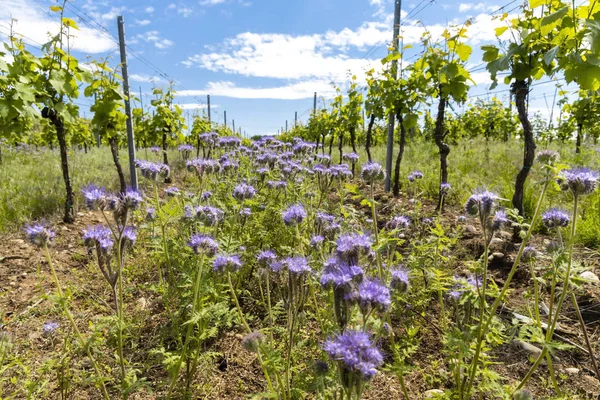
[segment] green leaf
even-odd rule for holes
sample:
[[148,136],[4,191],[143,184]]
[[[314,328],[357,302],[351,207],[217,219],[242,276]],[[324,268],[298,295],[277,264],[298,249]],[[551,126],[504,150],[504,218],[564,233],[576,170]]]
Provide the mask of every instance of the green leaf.
[[544,61],[546,64],[546,65],[550,66],[552,62],[553,62],[557,55],[559,50],[559,46],[555,46],[547,52],[546,53],[544,56]]
[[455,51],[461,61],[466,62],[469,58],[472,52],[472,48],[468,45],[463,43],[459,43],[456,47]]
[[54,12],[58,12],[62,11],[62,7],[58,6],[52,6],[51,5],[50,10]]
[[534,9],[547,3],[547,0],[529,0],[529,7],[530,9]]
[[498,37],[502,35],[502,34],[508,30],[508,26],[504,26],[496,28],[495,29],[495,35]]

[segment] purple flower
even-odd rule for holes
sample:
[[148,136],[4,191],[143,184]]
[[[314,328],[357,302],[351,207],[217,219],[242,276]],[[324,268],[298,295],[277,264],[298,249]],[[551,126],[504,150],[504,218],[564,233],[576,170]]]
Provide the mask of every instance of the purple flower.
[[364,274],[363,269],[356,265],[350,265],[336,257],[331,257],[323,264],[323,272],[320,279],[321,285],[325,287],[342,288],[348,290],[350,289],[350,285],[354,282],[360,282]]
[[180,190],[176,187],[172,187],[165,189],[165,193],[170,197],[174,197],[180,195]]
[[142,176],[147,179],[155,182],[157,178],[160,174],[166,177],[170,174],[170,169],[167,165],[159,163],[155,163],[144,160],[136,160],[136,164],[140,169]]
[[501,229],[503,227],[509,224],[509,220],[506,214],[503,210],[498,210],[495,214],[492,220],[492,230],[497,231]]
[[213,263],[213,267],[214,271],[219,272],[235,272],[241,268],[242,264],[239,255],[233,255],[221,254],[217,255]]
[[220,209],[215,207],[207,206],[199,206],[196,210],[196,215],[199,220],[205,224],[209,226],[214,226],[224,218],[224,212]]
[[387,224],[387,226],[391,229],[408,229],[410,225],[410,218],[406,216],[394,216]]
[[201,234],[195,234],[191,236],[187,246],[190,246],[196,254],[204,253],[209,256],[213,256],[217,252],[219,247],[217,242],[211,237],[207,235]]
[[43,324],[42,331],[43,336],[52,336],[59,327],[59,323],[52,321],[50,321]]
[[99,252],[106,253],[111,249],[114,244],[112,237],[112,233],[110,229],[104,226],[100,225],[95,225],[87,228],[84,232],[84,243],[89,247],[96,247]]
[[542,223],[549,229],[562,227],[563,228],[568,226],[570,221],[569,215],[564,211],[557,208],[552,208],[545,212],[542,217]]
[[211,198],[212,196],[212,192],[208,191],[205,192],[201,194],[200,199],[202,201],[205,201]]
[[81,191],[83,194],[86,201],[87,208],[93,210],[98,208],[102,208],[106,207],[107,195],[105,188],[100,188],[92,184],[89,185],[84,187]]
[[539,256],[539,252],[533,247],[531,246],[526,246],[523,250],[522,257],[521,257],[523,262],[528,262],[533,261]]
[[[361,331],[348,330],[344,332],[326,340],[323,347],[324,350],[332,360],[338,362],[344,374],[348,374],[357,378],[362,381],[369,381],[377,372],[376,368],[383,364],[383,357],[381,353],[372,343],[368,333]],[[361,384],[354,379],[342,379],[342,382],[352,382],[356,385]]]
[[240,217],[245,218],[249,217],[252,214],[251,209],[246,207],[247,208],[242,208],[239,212]]
[[408,180],[411,182],[422,179],[424,176],[423,172],[419,171],[420,170],[415,170],[408,175]]
[[250,352],[257,353],[261,344],[264,340],[263,334],[257,331],[253,331],[242,339],[242,347]]
[[283,262],[287,267],[289,272],[294,275],[301,275],[306,273],[310,273],[312,271],[310,267],[306,258],[301,256],[297,256],[293,257],[289,257],[283,260]]
[[343,154],[342,158],[347,161],[348,161],[353,164],[357,162],[358,162],[359,158],[360,158],[358,154],[354,152],[350,153],[347,153]]
[[324,240],[324,237],[320,235],[315,235],[311,237],[310,242],[310,246],[316,249],[316,248],[320,247]]
[[122,239],[123,243],[129,245],[133,245],[135,242],[137,238],[136,232],[132,226],[128,226],[126,227],[125,227],[122,233]]
[[287,182],[283,181],[267,181],[266,184],[267,187],[273,189],[282,189],[286,188],[287,184]]
[[408,270],[401,266],[399,268],[391,270],[391,287],[401,292],[405,292],[407,290],[409,283],[409,275]]
[[565,190],[569,189],[576,195],[585,195],[594,192],[598,184],[599,175],[597,171],[592,170],[588,168],[576,168],[568,170],[562,171],[560,178],[561,189]]
[[372,241],[369,236],[362,234],[344,234],[339,237],[337,241],[337,252],[341,259],[352,263],[356,264],[359,256],[362,254],[367,254],[371,251]]
[[446,182],[442,183],[441,183],[440,187],[440,191],[442,195],[446,195],[450,192],[451,188],[451,185],[448,183],[444,183]]
[[162,153],[162,149],[160,147],[156,146],[151,146],[153,147],[150,147],[151,152],[155,153],[156,154],[160,153],[161,151]]
[[301,224],[307,215],[304,206],[301,204],[295,204],[288,207],[282,214],[283,220],[286,225],[290,226],[298,224]]
[[183,144],[178,147],[178,151],[185,154],[186,153],[191,153],[194,149],[194,147],[188,144]]
[[370,184],[374,183],[376,181],[380,181],[384,179],[386,174],[381,164],[374,162],[370,162],[363,165],[361,172],[361,176],[363,180]]
[[275,252],[271,250],[264,250],[260,252],[259,252],[257,256],[257,261],[259,266],[264,267],[262,268],[268,267],[270,268],[273,263],[277,260],[277,256]]
[[558,161],[560,157],[559,153],[556,152],[551,150],[543,150],[538,153],[537,157],[537,161],[543,164],[546,164],[551,165]]
[[126,193],[122,193],[119,199],[122,205],[127,209],[137,209],[143,200],[142,195],[136,190],[131,188],[127,188],[125,192]]
[[253,187],[245,183],[241,183],[235,187],[233,191],[232,196],[236,199],[240,201],[253,198],[256,194],[256,189]]
[[465,206],[466,212],[472,215],[479,215],[481,220],[485,220],[492,212],[495,206],[498,199],[497,195],[491,192],[484,190],[480,189],[469,198]]
[[26,233],[28,240],[33,244],[38,247],[43,247],[49,243],[55,236],[55,232],[47,226],[44,222],[27,225],[24,229]]
[[364,314],[367,314],[372,308],[380,311],[384,311],[391,305],[391,298],[389,289],[378,280],[376,279],[364,279],[358,286],[358,291],[355,293],[350,293],[348,297],[350,300],[357,301],[359,306]]
[[148,221],[154,221],[156,218],[156,212],[154,207],[147,207],[146,210],[146,215],[145,219]]

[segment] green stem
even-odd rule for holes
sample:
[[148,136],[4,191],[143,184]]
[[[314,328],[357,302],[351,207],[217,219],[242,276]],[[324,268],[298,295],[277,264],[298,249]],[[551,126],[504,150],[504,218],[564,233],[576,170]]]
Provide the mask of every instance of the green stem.
[[49,266],[56,286],[60,304],[61,304],[64,312],[76,335],[81,347],[85,348],[87,355],[91,362],[98,379],[99,379],[100,389],[105,400],[110,400],[107,390],[101,377],[102,376],[97,362],[91,352],[90,348],[86,344],[84,339],[76,324],[72,315],[67,305],[58,277],[54,268],[51,256],[46,243],[44,247],[45,256]]
[[571,291],[571,298],[573,306],[576,312],[579,322],[582,329],[587,349],[591,359],[596,374],[600,379],[600,374],[596,359],[594,355],[593,349],[590,343],[586,327],[585,322],[581,314],[579,306],[576,299],[575,294]]
[[371,209],[372,213],[373,227],[375,237],[376,255],[376,259],[378,270],[379,275],[379,279],[383,282],[384,281],[384,277],[381,256],[379,252],[379,239],[377,221],[377,216],[374,197],[373,184],[370,184]]
[[475,354],[471,363],[469,376],[466,380],[465,385],[461,391],[461,398],[469,398],[470,392],[473,386],[477,370],[480,355],[484,339],[490,324],[495,314],[497,309],[502,301],[517,270],[524,250],[533,232],[533,229],[538,218],[545,195],[550,181],[549,177],[546,178],[540,197],[537,204],[533,218],[521,245],[519,251],[502,289],[499,295],[495,300],[491,307],[486,321],[480,328],[476,346]]
[[234,287],[232,283],[231,276],[231,274],[228,270],[227,274],[229,286],[232,297],[234,300],[240,320],[247,332],[247,333],[251,333],[252,331],[243,315]]

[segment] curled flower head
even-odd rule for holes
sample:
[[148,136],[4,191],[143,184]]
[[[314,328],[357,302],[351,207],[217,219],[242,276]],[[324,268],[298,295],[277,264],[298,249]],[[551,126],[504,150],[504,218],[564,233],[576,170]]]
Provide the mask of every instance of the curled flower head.
[[89,247],[96,247],[99,251],[103,253],[107,253],[111,249],[115,242],[112,239],[112,233],[110,229],[105,226],[99,225],[95,225],[87,228],[84,232],[84,243]]
[[165,193],[170,197],[175,197],[180,195],[180,190],[176,187],[172,187],[165,189]]
[[376,181],[380,181],[385,179],[385,171],[381,164],[374,162],[370,162],[363,165],[361,172],[361,176],[363,180],[370,184],[374,183]]
[[250,352],[257,353],[259,349],[261,344],[264,340],[263,334],[257,331],[253,331],[242,339],[242,347],[246,350]]
[[321,246],[325,239],[323,236],[319,235],[315,235],[313,236],[312,236],[309,243],[312,248],[318,248]]
[[497,210],[492,220],[492,229],[493,231],[497,231],[501,229],[503,227],[509,224],[509,220],[507,214],[502,210]]
[[409,283],[409,275],[408,270],[401,266],[399,268],[391,270],[391,285],[392,289],[396,289],[400,292],[404,292],[408,289]]
[[393,229],[408,229],[411,221],[409,217],[401,215],[402,216],[396,216],[391,219],[387,224],[388,228]]
[[448,183],[441,183],[440,187],[440,191],[442,195],[448,195],[451,189],[451,185]]
[[33,244],[38,247],[43,247],[48,244],[55,236],[55,232],[47,226],[43,222],[27,225],[24,229],[28,240]]
[[546,228],[550,229],[555,228],[563,228],[568,226],[570,221],[569,215],[564,211],[557,208],[552,208],[545,212],[542,217],[542,222]]
[[143,200],[142,196],[139,191],[131,188],[127,188],[125,192],[126,193],[122,193],[119,199],[122,205],[127,209],[137,209],[140,205]]
[[283,262],[287,267],[290,274],[297,275],[302,275],[308,273],[312,271],[310,267],[306,258],[301,256],[296,256],[294,257],[289,257],[283,260]]
[[86,203],[87,208],[92,210],[100,208],[105,208],[107,200],[107,193],[104,188],[100,188],[92,184],[84,187],[81,191],[84,196]]
[[347,161],[353,164],[355,164],[359,159],[360,158],[358,154],[354,152],[350,153],[347,153],[343,154],[342,158]]
[[529,262],[533,261],[539,256],[539,252],[532,246],[526,246],[523,250],[522,257],[521,257],[523,262]]
[[562,189],[565,190],[571,190],[574,195],[585,195],[594,192],[598,184],[599,175],[597,171],[586,168],[575,168],[568,170],[562,171],[559,181]]
[[212,196],[212,192],[208,191],[205,192],[204,191],[200,197],[201,202],[202,201],[205,201],[211,198]]
[[323,270],[320,281],[323,287],[341,288],[349,291],[353,282],[359,282],[362,280],[364,273],[363,269],[356,265],[349,264],[334,256],[329,258],[323,265]]
[[224,211],[218,208],[209,206],[200,206],[196,208],[196,215],[199,220],[205,224],[209,226],[213,226],[223,220],[224,216]]
[[54,334],[59,327],[58,323],[54,321],[45,322],[42,328],[42,332],[43,336],[50,337]]
[[496,201],[500,198],[495,194],[486,190],[479,190],[469,198],[465,206],[466,212],[472,215],[478,215],[483,220],[487,219],[491,214],[496,205]]
[[302,204],[295,204],[288,207],[282,214],[283,220],[286,225],[290,226],[294,225],[301,224],[306,217],[307,216],[305,208]]
[[381,353],[372,343],[368,333],[362,331],[346,330],[346,331],[326,340],[323,347],[325,351],[331,359],[339,364],[344,374],[348,374],[356,378],[354,379],[343,379],[344,382],[358,382],[370,380],[377,372],[376,368],[383,364],[383,357]]
[[217,255],[213,263],[213,267],[214,271],[219,272],[235,272],[241,268],[242,264],[240,257],[237,255],[233,255],[221,254]]
[[233,191],[232,196],[236,199],[240,201],[253,198],[256,194],[256,189],[253,187],[245,183],[241,183],[235,187]]
[[152,146],[151,148],[150,146],[150,151],[156,154],[161,153],[162,151],[162,149],[160,147],[156,146]]
[[270,268],[273,263],[277,260],[277,256],[275,252],[271,250],[264,250],[260,252],[259,252],[257,256],[257,261],[259,266],[264,268],[268,267]]
[[146,215],[145,219],[148,221],[154,221],[156,218],[156,211],[154,207],[147,207],[146,210]]
[[356,264],[359,256],[362,254],[367,254],[371,251],[372,241],[368,235],[362,234],[345,234],[340,236],[337,242],[337,252],[341,259],[347,261],[352,262]]
[[242,208],[239,212],[240,217],[245,218],[249,217],[252,213],[251,209],[246,207],[244,208]]
[[551,150],[541,150],[537,155],[537,161],[542,164],[551,165],[552,165],[559,161],[560,157],[559,153]]
[[187,246],[190,246],[196,254],[204,253],[209,256],[213,256],[217,252],[219,247],[217,242],[211,237],[207,235],[201,234],[195,234],[191,236]]
[[408,178],[409,182],[414,182],[414,181],[422,179],[424,176],[423,172],[419,170],[415,170],[408,175]]
[[271,189],[285,189],[287,186],[287,182],[283,181],[273,181],[271,180],[266,182],[266,186]]
[[179,146],[178,147],[178,151],[184,154],[188,154],[192,152],[194,149],[195,148],[191,145],[187,144],[183,144]]
[[132,226],[128,226],[126,227],[125,227],[122,233],[122,239],[124,244],[128,245],[132,245],[136,242],[137,236],[135,230]]
[[364,279],[358,286],[357,292],[348,294],[348,300],[353,300],[357,302],[362,312],[366,314],[373,309],[380,311],[385,311],[391,305],[391,298],[389,289],[378,280],[376,279]]

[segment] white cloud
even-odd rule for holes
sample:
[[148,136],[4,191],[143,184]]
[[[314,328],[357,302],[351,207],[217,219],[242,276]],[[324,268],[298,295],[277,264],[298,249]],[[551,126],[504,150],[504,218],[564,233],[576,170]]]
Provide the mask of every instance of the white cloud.
[[128,78],[132,81],[144,83],[164,83],[164,84],[168,83],[168,81],[162,78],[155,76],[151,76],[144,74],[130,74]]
[[204,6],[207,5],[216,5],[225,3],[228,0],[203,0],[199,1],[199,4]]
[[115,20],[118,16],[123,14],[123,13],[127,8],[123,6],[124,7],[112,7],[109,11],[101,15],[102,20],[109,21]]
[[192,8],[182,7],[177,9],[177,13],[181,15],[185,18],[186,18],[192,14],[193,12]]
[[460,3],[459,6],[459,12],[464,13],[464,12],[473,11],[494,11],[500,8],[499,6],[495,5],[489,5],[479,2],[481,3]]
[[[54,35],[59,31],[60,27],[58,22],[58,18],[52,18],[49,14],[45,13],[30,0],[2,0],[2,7],[0,7],[0,23],[7,26],[11,25],[11,20],[15,19],[13,27],[15,32],[27,36],[23,38],[26,43],[38,46],[41,43],[46,43],[49,39],[49,34]],[[72,31],[73,36],[70,40],[70,45],[73,50],[91,54],[107,52],[116,48],[118,46],[111,39],[99,31],[80,24],[78,31]],[[0,32],[0,41],[5,37],[4,33]]]
[[146,7],[144,11],[147,13],[153,13],[155,9],[153,8],[155,7],[150,6],[148,7]]
[[[207,104],[203,103],[204,104],[196,103],[182,103],[177,105],[183,110],[187,110],[204,109],[208,108]],[[211,104],[211,109],[215,108],[219,108],[220,106],[215,104]]]
[[183,97],[194,96],[202,96],[206,95],[248,99],[271,99],[294,100],[308,98],[312,98],[315,91],[322,97],[330,98],[334,96],[336,92],[332,85],[328,82],[324,80],[309,80],[276,87],[264,88],[239,87],[232,82],[227,81],[213,82],[209,82],[205,89],[195,90],[185,90],[177,92],[177,96]]
[[142,20],[136,19],[135,21],[135,25],[138,26],[146,26],[150,24],[151,22],[151,21],[146,19]]
[[142,34],[139,34],[134,37],[134,40],[145,41],[145,42],[154,44],[155,47],[162,50],[170,47],[176,44],[172,41],[161,37],[158,31],[153,30]]

